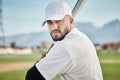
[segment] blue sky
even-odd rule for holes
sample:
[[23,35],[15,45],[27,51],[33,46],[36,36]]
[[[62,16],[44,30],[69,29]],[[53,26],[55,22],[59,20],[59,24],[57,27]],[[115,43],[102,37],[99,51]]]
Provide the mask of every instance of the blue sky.
[[[46,29],[45,27],[41,27],[41,23],[44,18],[44,11],[46,6],[51,0],[2,0],[3,4],[2,3],[3,11],[3,24],[5,32],[5,35],[14,35],[22,33],[38,32]],[[106,23],[115,19],[119,19],[120,21],[120,5],[119,7],[120,0],[87,0],[87,1],[77,16],[76,15],[75,21],[86,22],[91,22],[95,25],[99,27],[100,27]],[[70,4],[71,8],[74,6],[77,0],[64,0]],[[0,34],[1,36],[1,32]]]

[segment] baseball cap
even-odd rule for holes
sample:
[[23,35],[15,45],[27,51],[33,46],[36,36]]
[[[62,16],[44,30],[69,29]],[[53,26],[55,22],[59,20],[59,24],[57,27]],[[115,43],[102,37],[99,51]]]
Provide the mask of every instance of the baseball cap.
[[47,6],[45,12],[45,18],[42,24],[42,26],[44,26],[47,20],[60,20],[64,18],[66,14],[67,15],[73,16],[72,15],[72,11],[70,7],[67,3],[62,0],[57,0],[50,2]]

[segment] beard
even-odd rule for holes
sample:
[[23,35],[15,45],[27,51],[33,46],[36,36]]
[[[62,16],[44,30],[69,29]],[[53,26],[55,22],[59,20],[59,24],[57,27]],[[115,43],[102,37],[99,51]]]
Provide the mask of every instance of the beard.
[[[55,41],[59,41],[63,40],[66,35],[67,35],[69,31],[67,31],[64,33],[63,33],[59,30],[53,30],[50,34],[53,40]],[[54,36],[53,38],[52,33],[54,32],[58,32],[58,33],[62,35],[60,37]]]

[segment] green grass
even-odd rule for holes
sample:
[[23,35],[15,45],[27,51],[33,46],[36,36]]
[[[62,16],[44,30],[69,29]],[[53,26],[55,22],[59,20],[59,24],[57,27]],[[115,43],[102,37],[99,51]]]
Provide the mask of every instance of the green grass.
[[0,80],[25,80],[25,75],[27,70],[17,70],[19,71],[14,71],[8,72],[0,73]]
[[113,50],[98,50],[97,52],[99,59],[120,59],[120,52]]
[[[22,62],[37,62],[35,61],[39,60],[40,56],[41,55],[37,53],[36,55],[35,53],[31,55],[0,55],[0,63],[7,63]],[[119,80],[120,74],[120,63],[101,63],[102,70],[103,74],[104,80]],[[0,80],[24,80],[25,78],[25,74],[26,76],[27,69],[23,69],[25,70],[19,70],[15,71],[5,72],[0,73]],[[106,50],[99,50],[101,51],[97,51],[99,59],[101,60],[104,59],[120,59],[120,52],[114,51],[110,50],[112,51]],[[55,78],[53,79],[51,80],[58,80]]]
[[108,63],[110,64],[104,63],[101,64],[101,65],[103,73],[104,80],[120,80],[120,63],[110,63],[112,64]]
[[[0,80],[25,80],[25,74],[26,76],[27,69],[25,69],[23,70],[12,71],[8,72],[0,73]],[[57,80],[56,77],[51,80]]]
[[35,62],[40,59],[40,54],[34,54],[30,55],[0,55],[0,63],[7,63],[20,62]]

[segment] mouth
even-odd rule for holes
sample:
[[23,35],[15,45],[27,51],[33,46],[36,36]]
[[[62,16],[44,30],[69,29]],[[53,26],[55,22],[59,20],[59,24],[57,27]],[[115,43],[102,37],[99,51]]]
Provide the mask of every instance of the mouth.
[[62,31],[58,30],[53,30],[50,34],[52,38],[54,41],[58,41],[62,40],[65,36],[66,34],[63,35]]
[[62,32],[59,30],[54,30],[50,33],[52,34],[56,34]]
[[51,33],[51,35],[54,41],[60,40],[58,39],[61,38],[61,31],[59,30],[53,30]]

